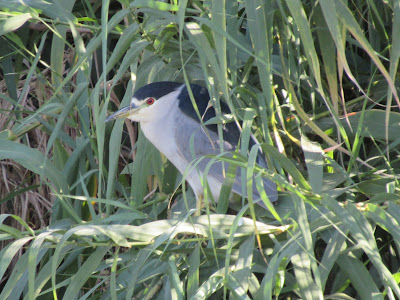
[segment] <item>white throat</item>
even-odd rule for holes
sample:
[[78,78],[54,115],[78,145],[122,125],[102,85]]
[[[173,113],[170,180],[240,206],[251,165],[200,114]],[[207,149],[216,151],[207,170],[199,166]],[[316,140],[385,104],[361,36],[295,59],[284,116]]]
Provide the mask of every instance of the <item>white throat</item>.
[[171,160],[171,156],[176,155],[176,149],[173,149],[174,142],[169,140],[172,137],[174,137],[175,127],[176,125],[175,118],[179,111],[179,105],[178,96],[184,86],[182,85],[179,89],[159,99],[147,114],[144,114],[140,122],[142,131],[148,140],[161,152],[169,159]]

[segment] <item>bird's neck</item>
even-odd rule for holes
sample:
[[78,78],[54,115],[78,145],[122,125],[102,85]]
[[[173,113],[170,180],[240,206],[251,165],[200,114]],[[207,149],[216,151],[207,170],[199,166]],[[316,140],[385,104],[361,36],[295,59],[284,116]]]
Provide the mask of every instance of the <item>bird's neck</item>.
[[161,105],[158,107],[159,111],[153,113],[154,118],[145,118],[140,122],[142,131],[148,140],[161,152],[168,157],[168,156],[173,155],[176,150],[171,147],[174,143],[171,139],[175,139],[175,127],[180,125],[175,122],[176,115],[178,112],[178,101],[171,99],[170,98],[162,101],[172,101],[169,103],[163,103],[166,105]]

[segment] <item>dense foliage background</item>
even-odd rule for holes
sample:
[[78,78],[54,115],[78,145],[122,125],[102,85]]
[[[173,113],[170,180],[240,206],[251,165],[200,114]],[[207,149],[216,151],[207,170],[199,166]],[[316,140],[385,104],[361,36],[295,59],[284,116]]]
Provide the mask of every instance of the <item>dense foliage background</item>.
[[[298,0],[180,1],[0,0],[0,81],[0,206],[0,299],[62,298],[67,299],[257,299],[283,298],[325,299],[400,299],[400,232],[399,153],[400,131],[398,65],[400,54],[400,1],[336,0],[302,1]],[[249,134],[254,133],[273,169],[263,170],[254,165],[255,148],[246,159],[238,157],[230,162],[243,167],[259,181],[262,175],[274,180],[279,186],[279,203],[265,211],[246,202],[228,205],[228,192],[223,193],[218,204],[210,203],[196,217],[192,192],[180,187],[182,176],[140,133],[137,125],[123,120],[105,124],[105,117],[120,106],[128,104],[134,90],[148,83],[163,80],[199,83],[207,87],[217,106],[220,101],[228,103],[233,113],[214,120],[219,124],[237,119],[243,121],[242,143],[248,142]]]

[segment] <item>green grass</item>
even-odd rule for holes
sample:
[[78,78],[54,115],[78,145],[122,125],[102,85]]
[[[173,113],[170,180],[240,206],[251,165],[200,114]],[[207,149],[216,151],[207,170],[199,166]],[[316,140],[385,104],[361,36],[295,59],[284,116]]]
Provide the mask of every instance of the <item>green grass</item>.
[[[400,112],[398,66],[400,55],[400,5],[398,1],[287,0],[203,1],[29,1],[29,6],[18,1],[0,0],[0,175],[0,299],[272,299],[400,299],[400,206],[399,177]],[[217,205],[209,200],[200,217],[196,215],[194,196],[174,167],[145,139],[137,125],[121,120],[104,124],[105,116],[130,101],[134,90],[148,83],[163,80],[200,83],[208,89],[216,106],[222,101],[229,105],[233,114],[215,118],[217,123],[236,120],[243,121],[242,144],[254,133],[272,167],[269,171],[254,165],[255,147],[247,156],[215,157],[246,169],[247,175],[253,174],[260,190],[263,175],[279,185],[279,202],[265,211],[246,202],[229,203],[229,182]]]

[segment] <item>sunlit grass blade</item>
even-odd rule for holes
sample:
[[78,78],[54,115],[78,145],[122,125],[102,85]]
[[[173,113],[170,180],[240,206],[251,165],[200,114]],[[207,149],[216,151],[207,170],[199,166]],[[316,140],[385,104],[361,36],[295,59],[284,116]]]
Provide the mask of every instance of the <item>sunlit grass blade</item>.
[[314,194],[320,194],[322,190],[323,176],[323,151],[319,145],[308,140],[306,136],[302,135],[301,141],[307,167],[309,177],[309,181]]
[[199,278],[200,256],[200,248],[198,243],[194,248],[194,250],[189,259],[189,267],[187,283],[187,290],[186,294],[189,299],[194,296],[199,286]]
[[109,247],[97,247],[86,260],[79,270],[71,279],[72,279],[67,288],[65,292],[64,297],[71,299],[76,297],[79,293],[81,288],[84,284],[89,278],[96,269],[101,260],[103,260],[105,256],[109,250]]

